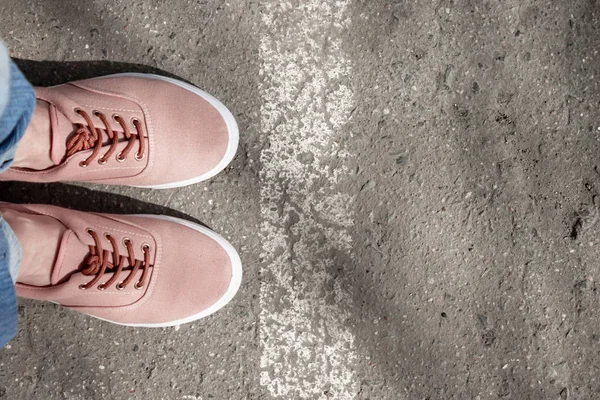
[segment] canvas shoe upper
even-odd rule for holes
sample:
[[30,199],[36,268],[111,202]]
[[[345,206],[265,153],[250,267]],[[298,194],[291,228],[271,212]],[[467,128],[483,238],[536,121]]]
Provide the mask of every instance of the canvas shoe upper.
[[223,238],[207,228],[191,222],[164,216],[118,215],[87,213],[46,205],[19,205],[0,203],[0,214],[9,224],[15,233],[22,249],[23,256],[16,284],[17,296],[55,302],[67,308],[119,324],[134,326],[157,327],[169,326],[188,322],[207,316],[221,308],[231,300],[240,286],[242,272],[240,259],[233,247]]
[[13,180],[35,182],[78,181],[157,188],[170,188],[193,184],[212,177],[225,168],[234,157],[238,143],[238,128],[232,114],[214,97],[187,83],[157,75],[131,73],[114,75],[78,81],[47,88],[35,87],[38,104],[32,118],[37,120],[29,126],[36,132],[29,132],[49,146],[48,151],[54,167],[42,170],[12,167],[0,176],[0,180]]

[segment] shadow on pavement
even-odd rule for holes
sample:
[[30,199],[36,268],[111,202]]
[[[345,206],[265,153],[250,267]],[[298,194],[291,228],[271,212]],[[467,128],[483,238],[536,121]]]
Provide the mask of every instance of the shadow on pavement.
[[0,201],[15,203],[46,204],[59,206],[80,211],[120,214],[142,214],[165,215],[188,220],[210,228],[205,224],[190,216],[174,209],[142,201],[118,194],[104,192],[88,188],[60,183],[43,184],[19,182],[0,182]]
[[95,77],[119,73],[131,72],[156,74],[178,79],[190,83],[190,82],[178,76],[157,68],[141,64],[105,61],[72,61],[68,62],[52,61],[38,61],[15,58],[13,60],[33,86],[50,86],[62,84],[75,80],[87,79]]
[[[380,160],[365,169],[380,190],[357,198],[356,226],[368,227],[355,237],[354,268],[350,269],[348,290],[354,293],[354,303],[362,307],[356,321],[378,321],[376,339],[370,322],[356,328],[357,343],[365,343],[374,370],[403,398],[572,398],[593,398],[599,387],[589,366],[598,364],[598,352],[588,350],[599,342],[588,333],[598,331],[598,292],[592,276],[597,272],[597,199],[600,176],[596,171],[599,150],[596,131],[600,96],[593,77],[598,77],[598,64],[586,61],[598,43],[597,7],[590,2],[576,2],[547,12],[533,3],[518,12],[519,22],[507,33],[507,11],[489,4],[484,16],[470,1],[455,5],[449,18],[442,12],[380,2],[354,2],[355,21],[368,19],[378,24],[354,24],[347,48],[361,49],[359,43],[373,43],[367,55],[355,51],[357,92],[362,100],[353,116],[354,132],[365,132],[363,142],[356,141],[356,158]],[[397,114],[374,123],[374,108],[387,103],[387,91],[397,107]],[[363,62],[371,56],[390,68],[373,74]],[[428,20],[435,15],[437,32],[407,22]],[[412,81],[423,86],[410,96]],[[396,52],[390,50],[389,39],[397,43]],[[385,157],[390,146],[399,152]],[[376,146],[390,137],[387,148]],[[587,229],[581,229],[581,221],[587,220]],[[469,45],[470,37],[479,41]]]

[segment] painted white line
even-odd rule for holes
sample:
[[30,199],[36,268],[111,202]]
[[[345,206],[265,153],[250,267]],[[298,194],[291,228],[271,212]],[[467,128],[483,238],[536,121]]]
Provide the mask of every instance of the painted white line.
[[268,146],[261,152],[261,238],[263,244],[260,297],[261,383],[273,398],[298,399],[354,399],[359,385],[354,368],[356,358],[354,336],[345,324],[348,318],[343,305],[349,301],[348,296],[328,271],[332,266],[334,253],[350,254],[351,238],[347,230],[353,223],[349,196],[337,188],[339,177],[348,173],[342,160],[347,156],[339,147],[338,139],[348,134],[339,130],[346,122],[353,105],[353,93],[347,85],[351,71],[350,63],[342,50],[340,31],[349,22],[345,20],[346,1],[308,0],[292,4],[288,1],[264,0],[260,49],[262,84],[260,89],[263,102],[261,109],[262,132],[268,137]]

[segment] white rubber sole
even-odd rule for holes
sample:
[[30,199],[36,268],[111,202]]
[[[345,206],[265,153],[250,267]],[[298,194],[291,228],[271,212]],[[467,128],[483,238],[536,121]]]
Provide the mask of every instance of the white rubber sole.
[[192,322],[210,315],[218,311],[230,302],[234,297],[240,288],[243,274],[241,260],[237,252],[231,244],[225,239],[213,231],[203,226],[183,219],[162,215],[144,215],[131,215],[133,216],[166,220],[183,225],[209,236],[223,247],[227,253],[231,261],[232,269],[232,275],[230,283],[224,295],[215,303],[206,309],[199,313],[185,318],[162,323],[146,324],[128,324],[117,322],[87,314],[86,315],[119,325],[137,327],[156,328],[169,327]]
[[120,73],[93,78],[91,79],[101,79],[127,76],[161,80],[178,86],[191,92],[201,97],[215,107],[225,121],[227,127],[229,139],[225,154],[219,163],[211,170],[199,176],[185,180],[165,184],[142,186],[136,186],[134,187],[157,189],[171,189],[190,185],[210,179],[226,168],[228,164],[232,161],[236,154],[239,142],[239,128],[232,114],[218,99],[206,92],[190,84],[171,78],[154,74],[136,73]]

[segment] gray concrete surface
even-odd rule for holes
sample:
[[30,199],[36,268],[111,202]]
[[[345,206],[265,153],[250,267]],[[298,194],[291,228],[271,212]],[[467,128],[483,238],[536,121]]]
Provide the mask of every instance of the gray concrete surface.
[[209,182],[177,190],[159,191],[97,186],[1,184],[2,200],[52,203],[85,210],[184,214],[202,221],[231,240],[240,253],[246,270],[242,290],[227,308],[204,320],[174,329],[143,330],[115,326],[47,304],[21,300],[19,334],[10,346],[0,351],[0,399],[596,399],[600,390],[599,258],[600,172],[600,87],[600,5],[596,0],[556,1],[450,1],[318,0],[280,2],[275,0],[133,1],[120,0],[64,1],[3,0],[0,6],[0,35],[33,83],[47,85],[95,75],[127,70],[172,73],[218,96],[234,113],[242,130],[239,154],[229,169]]

